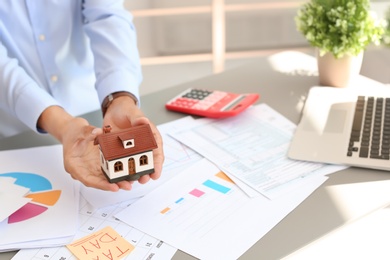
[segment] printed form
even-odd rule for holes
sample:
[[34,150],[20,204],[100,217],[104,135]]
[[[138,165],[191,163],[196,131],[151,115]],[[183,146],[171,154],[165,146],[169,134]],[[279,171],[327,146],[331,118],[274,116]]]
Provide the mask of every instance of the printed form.
[[156,238],[201,260],[213,259],[236,260],[259,240],[321,185],[328,178],[324,176],[314,177],[300,189],[289,192],[278,198],[270,200],[262,196],[250,198],[214,164],[204,159],[188,168],[181,174],[160,186],[115,215],[120,220]]
[[[274,110],[265,103],[252,107],[238,116],[220,120],[208,119],[197,119],[187,128],[170,135],[199,153],[214,163],[234,180],[249,196],[253,197],[253,190],[257,191],[270,199],[273,199],[305,183],[309,177],[316,175],[324,175],[345,168],[344,166],[338,166],[292,160],[287,157],[288,148],[296,125]],[[248,186],[252,188],[252,192],[248,191]]]

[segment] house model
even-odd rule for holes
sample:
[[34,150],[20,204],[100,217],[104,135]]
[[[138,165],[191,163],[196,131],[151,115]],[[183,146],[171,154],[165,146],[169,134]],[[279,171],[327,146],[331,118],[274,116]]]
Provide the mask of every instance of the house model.
[[143,175],[154,173],[153,151],[157,146],[154,136],[149,125],[142,125],[133,127],[117,132],[111,132],[111,126],[105,126],[103,130],[103,134],[98,136],[95,140],[95,145],[98,145],[100,152],[101,168],[110,183],[118,182],[124,180],[130,180],[128,181],[138,180]]

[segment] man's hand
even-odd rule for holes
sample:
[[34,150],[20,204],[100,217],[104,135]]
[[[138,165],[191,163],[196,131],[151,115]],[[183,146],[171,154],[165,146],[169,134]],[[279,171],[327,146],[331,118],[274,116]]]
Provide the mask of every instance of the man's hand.
[[111,104],[108,108],[106,113],[104,117],[104,125],[110,125],[112,128],[112,132],[117,131],[134,126],[145,124],[149,124],[151,128],[155,138],[158,148],[153,150],[154,164],[154,168],[155,172],[149,175],[140,176],[142,177],[137,181],[143,184],[147,182],[151,179],[155,180],[159,178],[161,174],[164,160],[163,145],[162,138],[158,130],[154,124],[147,118],[135,103],[133,99],[124,95],[113,100]]
[[75,122],[71,124],[63,138],[63,149],[65,170],[75,179],[81,181],[84,185],[104,190],[117,191],[120,189],[131,190],[131,182],[124,181],[116,183],[109,183],[102,170],[100,164],[100,157],[97,145],[94,145],[94,141],[97,135],[102,134],[102,129],[88,125],[86,121],[83,123],[81,118],[77,118],[72,121],[80,121],[80,124]]
[[63,146],[64,169],[70,174],[72,178],[80,181],[86,186],[104,190],[117,191],[120,189],[130,190],[133,183],[126,181],[115,183],[109,183],[100,167],[100,158],[98,146],[93,144],[97,135],[102,134],[102,129],[89,125],[86,119],[73,117],[67,113],[60,107],[53,106],[46,109],[42,114],[38,122],[38,126],[51,134],[61,142]]

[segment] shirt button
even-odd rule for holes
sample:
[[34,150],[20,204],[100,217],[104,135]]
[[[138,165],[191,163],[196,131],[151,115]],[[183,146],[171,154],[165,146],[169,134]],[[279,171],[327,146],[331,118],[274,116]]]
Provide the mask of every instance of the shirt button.
[[52,78],[50,78],[52,82],[57,82],[58,80],[58,76],[54,75],[52,76],[50,77]]
[[38,38],[39,38],[40,41],[44,41],[45,39],[45,35],[44,34],[40,34]]

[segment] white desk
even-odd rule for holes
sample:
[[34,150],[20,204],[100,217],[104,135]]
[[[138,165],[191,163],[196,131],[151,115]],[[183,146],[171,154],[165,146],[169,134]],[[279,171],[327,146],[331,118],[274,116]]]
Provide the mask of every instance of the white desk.
[[[355,220],[387,205],[390,201],[390,173],[382,171],[369,170],[365,169],[350,168],[331,175],[330,179],[316,191],[274,228],[243,255],[240,259],[279,259],[288,256],[310,244],[340,229]],[[263,58],[242,67],[174,87],[141,97],[144,111],[149,118],[157,124],[159,124],[182,117],[184,115],[164,110],[164,103],[186,88],[193,87],[224,90],[238,92],[257,92],[261,94],[260,102],[265,102],[294,122],[298,123],[300,116],[300,110],[305,96],[310,87],[317,84],[318,80],[316,76],[294,75],[289,75],[273,70],[267,58]],[[30,132],[0,141],[0,150],[52,144],[56,141],[50,137],[43,137]],[[99,125],[101,121],[99,111],[85,116],[94,124]],[[188,255],[179,251],[173,259],[193,259]],[[0,259],[10,259],[13,253],[0,254]],[[361,78],[360,83],[375,83],[366,78]],[[340,249],[331,248],[332,243],[326,243],[327,249],[332,251]],[[311,255],[311,259],[321,257],[320,253]],[[380,239],[375,237],[367,237],[371,240]],[[387,196],[382,196],[384,192]]]

